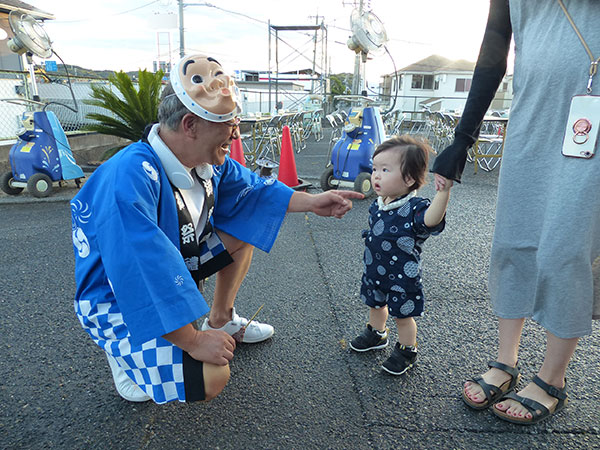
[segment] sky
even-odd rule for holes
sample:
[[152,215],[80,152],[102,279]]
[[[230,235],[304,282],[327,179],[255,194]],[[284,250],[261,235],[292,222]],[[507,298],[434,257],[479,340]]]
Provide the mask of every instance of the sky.
[[[210,2],[184,0],[184,40],[186,53],[203,53],[213,56],[230,72],[237,70],[267,70],[269,66],[269,24],[279,26],[312,25],[323,22],[327,28],[327,58],[321,58],[321,42],[317,54],[317,71],[328,68],[330,73],[354,72],[355,54],[345,44],[350,36],[350,15],[360,0],[214,0]],[[178,0],[25,0],[30,4],[55,16],[56,20],[47,21],[44,28],[53,43],[53,50],[69,65],[76,65],[91,69],[125,70],[152,69],[152,61],[158,58],[175,61],[179,58]],[[389,39],[386,45],[391,56],[384,52],[371,55],[365,66],[366,79],[375,84],[382,75],[392,73],[395,67],[399,69],[434,54],[448,58],[476,61],[484,31],[489,7],[489,0],[363,0],[363,9],[372,11],[382,22]],[[278,50],[280,72],[312,67],[314,45],[312,32],[280,31]],[[273,35],[271,43],[271,69],[275,69],[275,40]]]

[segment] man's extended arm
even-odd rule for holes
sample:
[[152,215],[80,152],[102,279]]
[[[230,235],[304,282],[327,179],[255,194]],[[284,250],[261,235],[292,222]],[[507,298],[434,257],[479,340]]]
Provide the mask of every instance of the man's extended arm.
[[288,212],[312,212],[321,216],[333,216],[337,218],[343,217],[352,207],[352,202],[348,199],[360,199],[365,198],[363,194],[354,191],[340,190],[334,191],[327,191],[320,194],[310,194],[303,192],[294,192],[290,200],[288,207]]

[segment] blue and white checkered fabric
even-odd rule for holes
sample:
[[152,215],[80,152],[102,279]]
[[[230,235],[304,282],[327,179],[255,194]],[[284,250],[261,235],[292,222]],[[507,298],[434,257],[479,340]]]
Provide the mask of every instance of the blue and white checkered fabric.
[[104,302],[100,301],[93,304],[87,300],[74,301],[75,311],[83,327],[97,344],[116,359],[127,375],[148,395],[158,404],[176,400],[185,401],[185,393],[183,375],[183,357],[181,349],[162,338],[153,339],[139,346],[132,346],[129,337],[130,335],[116,302],[108,300]]
[[226,250],[222,242],[216,233],[212,232],[204,242],[200,244],[200,264],[203,265],[216,256]]

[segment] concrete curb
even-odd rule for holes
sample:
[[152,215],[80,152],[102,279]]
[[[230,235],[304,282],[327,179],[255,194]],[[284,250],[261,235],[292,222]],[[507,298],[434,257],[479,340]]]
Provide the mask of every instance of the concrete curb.
[[[55,202],[68,202],[76,195],[79,189],[75,187],[67,186],[69,187],[56,187],[50,196],[43,198],[34,197],[25,190],[20,194],[13,196],[0,192],[0,205],[5,204],[29,204]],[[299,178],[302,182],[302,190],[307,190],[320,189],[319,179],[313,176],[299,176]]]

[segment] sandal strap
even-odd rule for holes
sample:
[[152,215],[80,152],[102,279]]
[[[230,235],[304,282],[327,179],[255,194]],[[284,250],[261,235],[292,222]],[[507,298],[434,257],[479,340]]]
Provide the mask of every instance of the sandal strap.
[[488,403],[492,402],[498,395],[502,393],[499,387],[486,383],[481,376],[477,376],[469,380],[469,381],[477,383],[481,388],[486,397]]
[[509,374],[513,379],[519,375],[518,365],[515,365],[515,367],[512,367],[497,361],[489,361],[488,363],[488,367],[492,368],[496,368],[501,370]]
[[565,381],[565,386],[561,389],[557,388],[554,386],[548,384],[542,380],[539,376],[535,375],[532,381],[549,395],[559,400],[560,401],[564,401],[568,397],[567,393],[567,389],[566,378]]
[[506,399],[511,399],[521,404],[531,413],[533,418],[550,414],[550,412],[547,407],[540,403],[536,401],[529,398],[523,397],[519,395],[514,392],[510,392],[504,396],[500,401],[501,402]]
[[502,370],[511,376],[508,388],[503,391],[500,386],[497,386],[489,384],[484,381],[483,377],[479,376],[472,378],[470,381],[477,383],[481,388],[486,397],[488,403],[494,403],[504,392],[511,391],[516,386],[519,376],[519,371],[516,367],[512,367],[496,361],[489,361],[488,366]]

